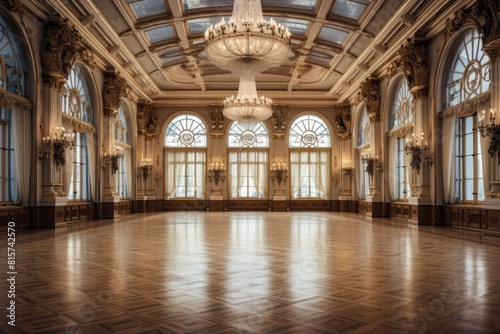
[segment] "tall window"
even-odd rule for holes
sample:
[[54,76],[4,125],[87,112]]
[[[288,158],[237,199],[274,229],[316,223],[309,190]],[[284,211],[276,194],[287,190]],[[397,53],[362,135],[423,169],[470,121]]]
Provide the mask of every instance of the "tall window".
[[267,130],[263,123],[258,123],[251,129],[245,130],[239,126],[237,122],[233,122],[229,130],[228,141],[229,151],[228,149],[229,159],[228,169],[230,177],[230,198],[248,198],[261,199],[267,197],[267,180],[268,152],[269,142]]
[[480,139],[480,135],[474,124],[477,124],[476,115],[458,119],[456,127],[455,136],[455,181],[456,201],[476,201],[485,199],[484,189],[482,165],[482,157],[481,147],[479,143]]
[[[116,117],[115,124],[115,143],[117,147],[121,148],[124,153],[124,157],[119,161],[119,169],[116,176],[116,181],[117,189],[118,193],[123,200],[129,197],[128,194],[129,190],[128,187],[131,183],[131,179],[128,174],[130,171],[127,166],[131,165],[131,156],[130,152],[131,150],[129,134],[129,130],[127,125],[127,121],[125,111],[123,105],[120,105],[118,113]],[[126,182],[128,178],[130,181]]]
[[15,25],[0,13],[0,95],[15,94],[16,99],[12,100],[12,98],[0,99],[0,205],[13,204],[25,204],[29,201],[30,185],[31,151],[31,111],[24,105],[29,104],[28,97],[28,68],[23,47],[26,43],[15,30]]
[[[390,128],[393,137],[389,138],[389,153],[397,155],[394,159],[391,155],[389,165],[394,173],[394,179],[389,186],[396,189],[391,189],[393,200],[402,200],[407,199],[410,193],[410,169],[408,165],[409,157],[405,153],[405,138],[410,138],[412,131],[407,131],[407,129],[413,129],[413,126],[409,127],[409,125],[413,125],[414,117],[413,100],[413,96],[410,92],[406,78],[402,74],[395,83],[394,96],[391,105],[390,124]],[[406,135],[398,139],[396,136],[398,131]],[[391,174],[389,178],[393,177]]]
[[307,115],[297,118],[291,126],[289,139],[290,155],[290,172],[292,192],[291,197],[295,199],[311,198],[322,199],[328,198],[330,187],[330,154],[331,140],[329,131],[325,122],[319,117],[312,115]]
[[91,93],[87,71],[83,65],[77,62],[73,66],[70,72],[69,77],[64,86],[63,101],[63,125],[69,133],[73,132],[75,140],[75,147],[71,150],[66,150],[67,158],[65,167],[65,185],[69,199],[78,200],[91,200],[90,185],[95,182],[94,171],[95,160],[94,135],[95,130],[93,126],[93,106]]
[[[491,83],[490,64],[488,56],[482,51],[483,45],[481,37],[474,28],[465,33],[456,45],[446,75],[444,100],[447,108],[467,102],[473,105],[477,106],[479,102],[469,102],[482,94],[489,92]],[[455,122],[454,147],[449,146],[454,152],[454,169],[455,183],[454,200],[461,202],[471,202],[484,199],[484,181],[483,167],[488,164],[488,158],[482,154],[487,147],[480,137],[477,127],[477,109],[469,113],[457,115]],[[443,160],[448,155],[447,148],[443,148]]]
[[[361,112],[358,125],[357,144],[358,155],[361,157],[369,151],[370,145],[370,128],[371,124],[367,114],[367,110],[366,106],[363,106]],[[366,171],[366,167],[364,163],[360,157],[358,165],[359,171],[357,175],[359,181],[358,184],[358,197],[363,200],[370,192],[370,177]]]
[[165,135],[165,143],[166,189],[168,199],[181,198],[205,198],[205,186],[206,180],[205,176],[206,156],[207,134],[205,125],[198,117],[191,115],[181,115],[176,117],[168,124]]

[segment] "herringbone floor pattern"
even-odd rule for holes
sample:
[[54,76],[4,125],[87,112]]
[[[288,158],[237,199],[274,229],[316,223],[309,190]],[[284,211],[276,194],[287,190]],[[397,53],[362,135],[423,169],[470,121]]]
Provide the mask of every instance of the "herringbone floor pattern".
[[477,233],[445,228],[408,226],[391,220],[368,220],[363,215],[322,212],[174,212],[150,214],[132,214],[113,220],[70,225],[54,230],[17,233],[16,328],[7,325],[6,236],[1,234],[0,333],[13,333],[300,333],[500,333],[500,238]]

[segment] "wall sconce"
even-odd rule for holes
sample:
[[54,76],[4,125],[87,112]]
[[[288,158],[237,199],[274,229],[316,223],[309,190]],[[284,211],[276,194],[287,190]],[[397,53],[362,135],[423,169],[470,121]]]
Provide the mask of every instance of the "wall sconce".
[[500,164],[500,125],[495,123],[496,113],[494,109],[490,109],[490,114],[489,119],[490,123],[486,125],[484,123],[485,113],[484,109],[482,112],[478,122],[479,124],[478,128],[479,128],[482,138],[487,136],[491,138],[488,150],[489,155],[493,158],[495,155],[499,158],[497,163]]
[[224,162],[222,162],[216,161],[215,163],[211,162],[210,162],[208,171],[209,173],[208,178],[209,182],[214,182],[216,186],[218,186],[220,181],[224,182],[225,180],[225,176],[224,174],[225,170],[225,166]]
[[341,170],[345,176],[349,176],[347,177],[352,178],[353,173],[353,169],[350,163],[350,161],[343,163],[343,168],[342,166]]
[[284,183],[286,183],[288,176],[287,174],[288,170],[287,164],[280,161],[278,162],[276,164],[276,162],[271,165],[271,173],[270,178],[272,182],[277,181],[278,185],[281,185],[282,181]]
[[[424,134],[422,131],[421,139],[421,143],[424,143],[423,146],[419,145],[417,140],[415,140],[413,133],[411,140],[407,138],[405,145],[405,152],[407,155],[411,154],[412,158],[410,164],[413,170],[416,170],[418,175],[419,174],[422,156],[428,149],[428,143],[424,141]],[[425,161],[428,162],[429,157],[425,156]]]
[[384,169],[382,161],[379,161],[378,157],[377,155],[374,159],[371,154],[362,154],[362,159],[361,157],[362,162],[366,164],[366,168],[365,170],[371,177],[373,174],[373,172],[376,167],[377,172],[378,171],[383,173]]
[[56,130],[54,131],[50,128],[50,135],[42,138],[42,145],[39,149],[39,160],[49,157],[50,152],[52,151],[54,161],[57,167],[65,165],[65,155],[64,155],[66,148],[72,149],[74,145],[74,133],[70,135],[65,133],[65,127],[56,127]]
[[149,176],[149,175],[152,170],[152,163],[151,159],[145,158],[143,158],[141,163],[139,167],[138,176],[142,176],[144,180],[145,182]]
[[115,147],[115,153],[113,154],[110,153],[112,152],[104,153],[102,169],[104,169],[108,166],[111,166],[111,170],[112,174],[114,174],[118,171],[119,167],[119,163],[118,161],[124,157],[123,149],[119,147]]

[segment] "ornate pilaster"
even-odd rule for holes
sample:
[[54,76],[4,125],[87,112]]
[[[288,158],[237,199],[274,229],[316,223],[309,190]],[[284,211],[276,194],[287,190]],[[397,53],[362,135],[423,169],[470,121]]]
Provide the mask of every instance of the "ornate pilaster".
[[[81,38],[77,30],[70,26],[67,20],[56,17],[52,17],[44,28],[41,55],[43,83],[43,111],[44,127],[42,132],[51,136],[51,129],[55,130],[62,125],[62,89],[69,75],[71,69],[80,49],[79,44]],[[65,204],[63,200],[52,201],[46,199],[63,198],[67,198],[63,190],[63,170],[62,166],[57,166],[52,158],[43,160],[43,179],[42,190],[44,199],[42,204],[48,206]]]
[[221,105],[211,105],[209,106],[210,116],[210,136],[213,138],[219,138],[223,136],[224,134],[224,128],[226,120],[225,116],[223,114],[223,106]]
[[352,138],[351,127],[351,109],[350,105],[336,105],[332,108],[335,114],[335,121],[338,131],[337,135],[339,140],[346,140]]
[[[113,154],[115,151],[115,118],[118,112],[120,99],[127,96],[127,91],[126,80],[113,71],[105,74],[104,78],[103,101],[103,129],[102,133],[103,137],[103,154]],[[115,179],[112,168],[103,168],[104,191],[103,198],[103,218],[114,218],[118,216],[118,211],[115,202],[120,201],[120,196],[116,193],[116,189],[114,183]]]
[[154,144],[156,136],[156,130],[158,122],[158,114],[156,109],[150,102],[142,102],[137,104],[137,119],[138,129],[136,145],[137,166],[150,166],[148,170],[149,172],[145,178],[144,170],[138,170],[137,193],[137,199],[148,200],[155,199],[155,190],[153,182],[153,164],[159,165],[159,155],[156,160],[154,157]]

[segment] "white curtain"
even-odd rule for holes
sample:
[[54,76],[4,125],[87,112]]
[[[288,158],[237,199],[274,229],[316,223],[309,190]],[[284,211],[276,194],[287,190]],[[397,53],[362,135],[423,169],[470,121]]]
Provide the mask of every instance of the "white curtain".
[[[167,150],[166,159],[166,180],[165,184],[166,188],[166,195],[167,199],[188,197],[203,198],[205,197],[204,189],[205,179],[205,152],[181,151]],[[189,192],[191,186],[194,188],[194,193],[191,197]],[[141,175],[141,183],[143,181]]]
[[330,175],[329,171],[330,163],[330,155],[328,151],[314,151],[310,153],[310,171],[311,179],[315,181],[314,185],[319,191],[322,195],[320,197],[328,198],[330,186]]
[[128,199],[132,199],[132,195],[133,191],[132,192],[133,187],[132,182],[132,170],[133,172],[132,165],[132,150],[128,148],[124,150],[124,160],[125,158],[124,165],[126,170],[125,171],[126,186],[127,192],[127,197]]
[[447,204],[454,204],[456,199],[455,192],[455,170],[454,166],[455,158],[455,139],[456,115],[446,116],[442,118],[442,138],[442,166],[444,197],[444,202]]
[[[268,194],[267,190],[268,186],[267,179],[267,166],[268,156],[267,152],[245,151],[241,151],[237,152],[229,152],[229,169],[231,177],[230,186],[230,197],[233,198],[246,197],[267,198]],[[251,188],[255,186],[256,194],[250,193]]]
[[12,200],[17,204],[27,204],[29,200],[30,190],[30,179],[31,175],[30,171],[31,165],[31,152],[32,146],[28,143],[31,143],[31,112],[27,109],[14,105],[11,112],[12,122],[12,130],[15,147],[15,171],[17,174],[17,196]]
[[89,192],[89,200],[91,201],[97,198],[96,196],[97,192],[97,187],[96,172],[95,173],[96,165],[95,142],[94,132],[87,132],[85,134],[87,151],[89,178],[90,191]]
[[479,134],[481,155],[482,169],[483,178],[484,192],[488,193],[490,189],[491,173],[492,160],[495,160],[490,157],[488,150],[491,138],[487,136],[483,137]]
[[[72,150],[68,149],[65,150],[65,165],[58,168],[62,168],[63,174],[63,189],[66,195],[66,196],[70,196],[71,184],[72,175],[74,170],[74,157],[73,159],[74,151],[78,148],[74,146]],[[69,127],[66,123],[62,125],[67,129],[67,133],[71,136],[73,133],[73,129],[69,129]],[[76,145],[78,139],[79,133],[75,133],[75,144]],[[53,159],[52,152],[50,158]]]
[[365,199],[366,196],[365,191],[365,166],[361,160],[361,156],[360,152],[357,148],[355,151],[355,159],[357,162],[358,168],[355,169],[357,170],[356,177],[356,187],[357,191],[358,199]]
[[292,191],[292,198],[296,199],[301,197],[301,188],[308,186],[308,176],[309,170],[308,166],[309,154],[307,151],[291,151],[290,154],[291,181]]
[[395,201],[399,199],[398,189],[399,173],[404,173],[404,170],[398,170],[398,136],[393,135],[389,138],[388,155],[389,153],[388,160],[388,171],[387,176],[388,174],[389,187],[390,197],[391,201]]

